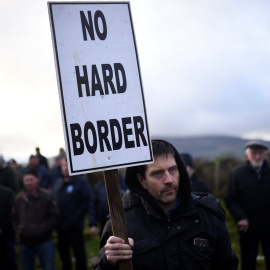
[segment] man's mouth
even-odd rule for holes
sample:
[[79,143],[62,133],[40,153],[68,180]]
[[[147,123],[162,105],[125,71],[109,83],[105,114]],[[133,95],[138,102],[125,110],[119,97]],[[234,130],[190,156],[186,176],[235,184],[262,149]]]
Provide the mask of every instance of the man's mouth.
[[169,189],[168,189],[163,192],[165,193],[172,193],[176,190],[173,188]]

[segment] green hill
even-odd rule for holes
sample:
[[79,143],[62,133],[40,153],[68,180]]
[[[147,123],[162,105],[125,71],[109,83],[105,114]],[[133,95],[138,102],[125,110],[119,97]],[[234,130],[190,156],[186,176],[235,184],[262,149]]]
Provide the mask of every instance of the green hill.
[[[180,153],[184,152],[188,152],[194,157],[206,158],[212,160],[216,158],[216,157],[232,155],[239,159],[244,159],[244,146],[249,140],[236,137],[224,136],[207,136],[185,137],[170,137],[152,136],[152,139],[164,139],[170,142],[177,148]],[[262,142],[270,148],[270,142],[268,141],[258,140]]]

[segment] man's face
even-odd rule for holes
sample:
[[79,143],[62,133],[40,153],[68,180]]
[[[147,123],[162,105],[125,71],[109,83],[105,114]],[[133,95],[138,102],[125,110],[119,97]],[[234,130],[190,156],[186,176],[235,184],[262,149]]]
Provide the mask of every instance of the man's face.
[[179,182],[180,176],[176,162],[174,156],[170,153],[166,158],[166,155],[159,156],[154,159],[154,163],[147,165],[145,173],[145,178],[144,180],[140,174],[137,175],[137,178],[141,184],[143,188],[147,190],[149,194],[157,200],[159,204],[166,212],[171,209],[176,205],[179,186]]
[[61,170],[64,177],[68,177],[69,176],[68,167],[67,161],[64,159],[62,159],[61,162]]
[[39,181],[39,180],[40,179],[35,176],[31,174],[26,174],[23,178],[23,182],[25,187],[28,192],[33,192],[37,190]]
[[260,148],[249,148],[246,154],[246,158],[251,164],[254,168],[259,168],[261,167],[263,163],[266,158],[266,151],[264,149]]
[[30,166],[33,167],[37,167],[39,163],[39,160],[37,156],[35,156],[31,158],[30,161]]
[[16,170],[17,168],[17,164],[15,162],[11,162],[10,161],[9,166],[12,170]]

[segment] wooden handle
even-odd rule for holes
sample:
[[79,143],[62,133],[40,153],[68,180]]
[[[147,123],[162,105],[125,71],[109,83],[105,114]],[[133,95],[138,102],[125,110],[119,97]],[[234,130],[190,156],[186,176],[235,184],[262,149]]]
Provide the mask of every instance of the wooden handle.
[[[113,235],[122,238],[128,245],[128,238],[126,226],[123,206],[120,186],[118,173],[117,169],[112,170],[104,171],[104,176],[108,202],[112,229]],[[130,260],[126,260],[118,262],[118,268],[121,270],[133,270],[132,262],[131,258]]]

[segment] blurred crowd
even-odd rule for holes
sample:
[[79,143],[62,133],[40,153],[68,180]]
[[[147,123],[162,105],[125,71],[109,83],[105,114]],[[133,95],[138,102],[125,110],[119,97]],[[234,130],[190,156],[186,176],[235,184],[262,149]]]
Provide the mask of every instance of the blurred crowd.
[[[106,222],[109,211],[104,180],[102,176],[94,181],[90,180],[90,175],[81,175],[69,176],[65,150],[60,148],[59,153],[54,159],[54,164],[50,166],[47,158],[41,154],[40,149],[36,147],[35,154],[30,155],[28,163],[24,166],[17,163],[15,159],[6,160],[0,155],[0,269],[34,269],[35,256],[39,258],[42,269],[54,270],[54,246],[52,241],[53,231],[57,232],[57,245],[63,269],[67,270],[72,269],[72,257],[69,250],[73,250],[76,262],[76,269],[85,270],[87,266],[83,232],[86,219],[88,222],[89,230],[92,237],[100,234]],[[123,178],[119,172],[119,178],[122,195],[126,189]],[[19,247],[20,259],[18,260],[15,255],[15,247],[17,243]]]
[[[33,270],[35,266],[35,257],[39,259],[42,269],[47,270],[54,270],[55,246],[52,241],[54,231],[56,233],[57,247],[60,257],[63,270],[72,270],[73,257],[69,251],[73,250],[77,270],[87,270],[87,265],[84,236],[84,229],[86,220],[89,232],[93,236],[100,235],[108,219],[109,210],[103,174],[93,181],[93,174],[69,176],[68,167],[65,150],[60,147],[58,155],[54,158],[54,162],[50,167],[46,157],[41,154],[40,149],[36,148],[34,154],[30,155],[28,163],[24,166],[17,164],[16,160],[12,159],[5,161],[4,157],[0,156],[0,269],[16,270],[20,269],[27,270]],[[270,269],[270,217],[269,213],[270,199],[269,193],[270,189],[270,169],[266,159],[268,147],[259,141],[250,141],[245,146],[245,152],[246,162],[229,172],[228,173],[228,185],[225,200],[226,205],[236,222],[239,238],[242,267],[242,270],[255,270],[259,251],[259,244],[261,244],[267,269]],[[195,170],[192,156],[188,153],[181,153],[181,161],[185,166],[184,170],[191,185],[191,191],[197,196],[213,193],[211,187],[199,176]],[[121,173],[119,172],[119,184],[122,196],[127,188]],[[18,244],[20,259],[16,257],[15,248]]]

